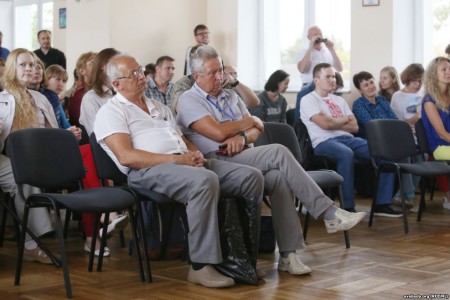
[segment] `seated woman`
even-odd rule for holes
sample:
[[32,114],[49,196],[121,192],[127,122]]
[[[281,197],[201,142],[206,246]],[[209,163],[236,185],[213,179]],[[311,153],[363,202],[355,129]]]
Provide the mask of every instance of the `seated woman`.
[[[40,127],[49,127],[58,128],[58,124],[52,107],[46,98],[38,92],[26,88],[32,78],[35,65],[33,53],[26,49],[20,48],[12,50],[7,59],[4,76],[2,79],[2,84],[5,90],[0,95],[0,152],[4,149],[5,141],[11,132],[27,128]],[[32,208],[30,212],[28,227],[37,237],[52,231],[51,223],[49,214],[47,208]],[[27,234],[25,244],[24,260],[37,261],[42,263],[51,264],[50,258],[37,246],[36,242]],[[14,202],[19,217],[23,216],[24,206],[24,198],[23,200],[17,192]],[[33,193],[39,193],[39,189],[31,186],[25,186],[25,192],[27,196]],[[5,165],[10,164],[8,157],[1,155],[2,170]],[[12,180],[12,192],[16,191],[15,184]]]
[[[377,119],[398,119],[391,109],[388,102],[384,97],[377,94],[377,89],[373,75],[368,72],[363,71],[354,75],[353,82],[355,86],[362,95],[354,102],[352,110],[358,123],[359,129],[359,136],[365,139],[367,138],[365,128],[367,122]],[[407,195],[411,195],[413,196],[407,199],[412,201],[414,195],[414,187],[411,175],[405,174],[403,177],[403,185]],[[394,198],[395,203],[396,198]]]
[[398,74],[395,68],[391,66],[387,66],[380,70],[379,90],[379,94],[384,97],[385,97],[388,102],[390,103],[392,98],[392,95],[399,90],[400,90],[399,79]]
[[105,66],[111,58],[119,53],[118,51],[112,48],[107,48],[100,51],[94,59],[91,74],[89,86],[92,88],[83,96],[81,104],[79,123],[85,127],[88,135],[92,134],[96,113],[114,94],[112,85],[107,78],[105,71]]
[[[44,95],[52,106],[58,123],[59,128],[66,129],[71,127],[66,117],[60,101],[58,95],[53,91],[44,87],[46,80],[44,72],[44,63],[34,54],[35,66],[32,77],[28,85],[28,88],[39,92]],[[77,139],[79,140],[81,137],[81,131],[75,127],[70,130],[78,134]]]
[[385,97],[377,94],[377,89],[373,75],[370,73],[363,71],[354,75],[353,82],[355,86],[362,95],[353,103],[353,112],[358,122],[359,130],[359,136],[366,139],[365,126],[368,121],[376,119],[398,119],[390,107],[388,102]]
[[67,108],[70,122],[75,125],[79,126],[80,109],[81,105],[82,99],[85,94],[89,89],[89,83],[93,66],[93,63],[97,53],[91,52],[88,52],[81,54],[76,63],[76,73],[80,82],[80,86],[73,91],[68,99]]
[[398,119],[407,121],[411,126],[413,133],[415,133],[414,126],[417,121],[420,117],[420,106],[422,102],[423,94],[421,90],[424,71],[422,64],[411,64],[404,69],[400,76],[402,82],[405,86],[400,90],[393,94],[391,103],[391,107]]
[[[435,159],[440,160],[450,160],[450,114],[449,110],[450,106],[450,59],[443,57],[438,57],[431,61],[427,68],[425,75],[425,95],[422,104],[422,118],[431,150]],[[440,189],[445,193],[443,207],[450,210],[450,204],[448,201],[450,198],[450,193],[446,181],[440,183]]]
[[284,96],[280,95],[287,90],[289,83],[289,74],[282,70],[277,70],[270,76],[264,87],[264,91],[263,91],[257,95],[260,100],[260,104],[253,108],[249,108],[249,112],[253,115],[259,117],[262,121],[269,122],[275,122],[286,123],[286,118],[287,102]]

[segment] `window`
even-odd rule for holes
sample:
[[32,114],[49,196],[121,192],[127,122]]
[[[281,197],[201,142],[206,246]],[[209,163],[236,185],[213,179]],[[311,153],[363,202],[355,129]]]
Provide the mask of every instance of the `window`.
[[41,29],[53,30],[53,1],[47,0],[18,0],[14,2],[14,48],[21,47],[33,50],[39,47],[36,34]]
[[450,2],[447,0],[433,0],[432,11],[433,16],[432,19],[432,25],[430,34],[432,35],[432,53],[433,57],[445,55],[445,49],[450,43],[449,37],[450,31]]
[[[344,68],[343,75],[347,88],[348,84],[350,63],[350,0],[285,0],[281,1],[275,0],[247,0],[238,2],[238,25],[239,29],[238,38],[238,64],[240,75],[254,90],[262,90],[265,83],[270,75],[278,69],[282,69],[290,74],[289,91],[297,91],[301,89],[302,84],[297,66],[298,54],[300,50],[308,46],[309,42],[306,36],[308,28],[313,25],[318,25],[322,30],[324,36],[334,42],[336,51],[341,59]],[[254,53],[253,57],[248,53]]]

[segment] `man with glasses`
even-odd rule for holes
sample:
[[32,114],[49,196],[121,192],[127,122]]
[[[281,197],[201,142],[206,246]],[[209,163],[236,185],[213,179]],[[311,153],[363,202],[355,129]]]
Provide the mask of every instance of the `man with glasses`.
[[[209,31],[206,25],[200,24],[194,28],[194,35],[196,42],[196,46],[203,45],[208,45],[209,43]],[[186,56],[185,63],[184,75],[191,75],[190,62],[190,56],[191,50],[193,46],[191,46],[187,48],[185,58]]]
[[351,228],[361,221],[365,213],[350,213],[336,207],[333,201],[326,196],[312,179],[304,170],[287,148],[278,144],[254,147],[252,143],[259,137],[264,130],[264,126],[260,119],[250,115],[244,103],[232,89],[223,89],[223,72],[221,59],[217,52],[211,47],[204,45],[199,47],[191,57],[191,66],[195,83],[192,88],[181,95],[179,99],[177,121],[184,134],[198,147],[206,157],[249,166],[261,170],[264,175],[265,189],[270,197],[275,234],[280,253],[278,269],[294,275],[303,275],[311,273],[311,269],[303,264],[296,252],[304,246],[302,231],[295,205],[295,196],[299,199],[314,218],[324,218],[327,232],[331,233]]
[[[344,201],[344,206],[347,211],[355,212],[354,191],[353,187],[354,177],[354,158],[360,158],[368,160],[371,159],[366,139],[352,136],[358,132],[358,125],[355,117],[346,101],[341,97],[333,94],[336,87],[336,82],[335,71],[331,64],[325,63],[320,63],[313,68],[313,77],[315,86],[315,90],[302,98],[300,105],[300,113],[302,121],[306,126],[311,139],[315,154],[327,157],[336,162],[337,166],[337,171],[344,179],[342,186]],[[377,194],[377,205],[381,210],[376,212],[381,216],[396,217],[401,217],[401,214],[391,209],[394,181],[394,175],[383,172],[380,177]]]
[[222,262],[222,257],[218,224],[218,214],[217,205],[221,194],[241,200],[257,210],[255,218],[259,218],[259,214],[263,193],[263,176],[259,170],[237,164],[228,163],[218,160],[206,160],[194,145],[181,133],[169,108],[156,100],[146,98],[143,93],[147,86],[144,74],[144,70],[132,56],[118,55],[111,59],[106,68],[107,75],[117,93],[99,110],[95,122],[94,129],[98,142],[113,160],[121,171],[128,175],[129,186],[149,189],[166,195],[172,199],[187,205],[186,211],[189,225],[189,254],[192,262],[188,275],[188,281],[208,287],[226,287],[234,285],[233,279],[220,274],[211,266]]

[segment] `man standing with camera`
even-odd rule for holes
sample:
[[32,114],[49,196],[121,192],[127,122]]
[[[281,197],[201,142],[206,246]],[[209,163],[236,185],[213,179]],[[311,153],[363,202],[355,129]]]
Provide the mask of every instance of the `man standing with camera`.
[[342,72],[343,68],[342,63],[335,51],[333,42],[323,37],[321,29],[317,26],[314,25],[308,29],[307,37],[310,42],[309,47],[301,50],[298,56],[298,60],[297,67],[300,72],[303,86],[307,85],[313,81],[312,71],[315,66],[320,63],[328,63],[332,65],[337,72]]

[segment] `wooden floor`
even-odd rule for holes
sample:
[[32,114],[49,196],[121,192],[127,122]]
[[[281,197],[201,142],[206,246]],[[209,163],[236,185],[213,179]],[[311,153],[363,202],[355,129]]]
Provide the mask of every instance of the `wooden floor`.
[[[345,249],[342,233],[326,234],[323,221],[312,221],[306,248],[301,251],[301,259],[314,271],[308,276],[296,277],[277,271],[278,253],[260,255],[258,264],[268,275],[256,286],[239,285],[225,289],[210,289],[188,283],[186,279],[188,267],[184,262],[177,260],[152,262],[154,283],[144,284],[139,281],[134,257],[129,257],[127,251],[118,247],[118,239],[114,236],[109,243],[112,253],[111,257],[105,259],[103,272],[87,272],[88,255],[82,251],[83,242],[79,234],[74,231],[67,241],[69,263],[74,299],[269,299],[404,299],[403,295],[420,295],[443,294],[447,300],[450,293],[450,213],[442,209],[441,203],[442,195],[435,195],[435,201],[428,201],[428,208],[419,224],[415,220],[416,214],[409,213],[410,229],[409,234],[404,235],[401,219],[376,217],[373,228],[368,228],[368,217],[350,231],[351,249]],[[62,269],[37,263],[24,263],[23,274],[20,286],[13,286],[16,256],[16,245],[12,242],[7,242],[0,250],[0,299],[65,299]],[[367,211],[370,204],[368,200],[359,199],[357,209]],[[53,239],[45,239],[55,250],[56,243]]]

